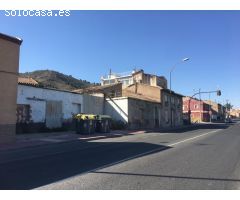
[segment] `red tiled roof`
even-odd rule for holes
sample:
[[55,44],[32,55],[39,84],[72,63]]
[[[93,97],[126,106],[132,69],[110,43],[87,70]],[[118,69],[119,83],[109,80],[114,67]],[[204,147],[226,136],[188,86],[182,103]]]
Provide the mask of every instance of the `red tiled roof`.
[[38,82],[35,80],[31,78],[18,77],[18,83],[23,84],[34,85],[38,85]]

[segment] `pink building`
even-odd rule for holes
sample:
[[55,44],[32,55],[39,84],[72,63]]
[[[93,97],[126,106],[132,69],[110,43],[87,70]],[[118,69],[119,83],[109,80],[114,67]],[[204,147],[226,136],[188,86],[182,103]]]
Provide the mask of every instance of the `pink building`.
[[209,122],[210,120],[210,115],[211,113],[209,104],[201,100],[195,99],[195,98],[193,99],[188,97],[184,97],[183,100],[183,109],[184,119],[187,120],[190,112],[191,116],[191,122]]

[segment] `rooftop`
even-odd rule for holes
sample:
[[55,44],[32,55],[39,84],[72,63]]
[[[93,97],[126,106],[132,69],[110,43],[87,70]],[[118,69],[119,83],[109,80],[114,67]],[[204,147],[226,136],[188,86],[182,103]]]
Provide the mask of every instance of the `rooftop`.
[[123,91],[123,96],[128,97],[135,99],[136,99],[152,102],[157,103],[161,103],[160,98],[159,99],[151,97],[144,95],[140,95],[142,94],[135,93],[128,91],[124,90],[126,91]]
[[162,88],[161,90],[165,92],[170,94],[170,93],[177,96],[184,97],[186,97],[184,95],[174,92],[173,90]]
[[2,33],[0,33],[0,38],[4,39],[17,44],[20,45],[21,45],[21,44],[23,40],[17,37],[10,36]]
[[109,85],[98,86],[94,86],[82,89],[77,89],[72,91],[75,92],[80,93],[84,93],[99,92],[104,92],[105,89],[110,89],[116,86],[119,86],[123,84],[121,83],[118,83]]
[[19,77],[18,78],[18,83],[32,85],[38,85],[38,82],[35,80],[31,78]]

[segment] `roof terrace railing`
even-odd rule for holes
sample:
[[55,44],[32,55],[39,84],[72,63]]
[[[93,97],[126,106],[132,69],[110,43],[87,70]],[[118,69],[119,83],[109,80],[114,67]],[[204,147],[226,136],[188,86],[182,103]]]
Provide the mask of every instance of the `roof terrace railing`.
[[111,74],[102,76],[101,78],[104,79],[110,79],[110,76],[112,76],[112,78],[118,78],[130,76],[132,75],[133,71],[127,71],[129,72],[116,73],[112,72]]

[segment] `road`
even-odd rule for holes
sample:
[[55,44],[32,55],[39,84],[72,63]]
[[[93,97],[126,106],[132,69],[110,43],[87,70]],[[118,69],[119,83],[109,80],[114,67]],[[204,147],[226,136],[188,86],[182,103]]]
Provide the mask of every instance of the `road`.
[[86,142],[79,141],[42,146],[34,148],[28,148],[17,151],[1,152],[0,157],[0,189],[240,189],[240,123],[233,124],[214,124],[164,133],[151,132],[114,138],[110,138]]

